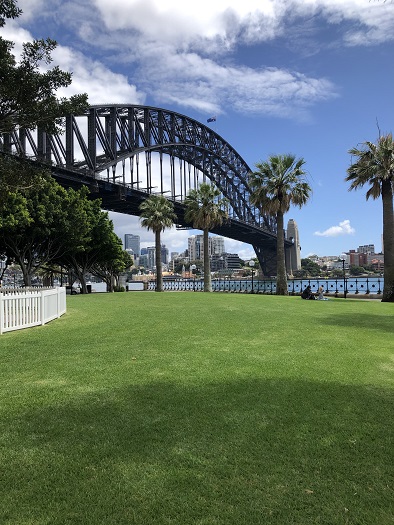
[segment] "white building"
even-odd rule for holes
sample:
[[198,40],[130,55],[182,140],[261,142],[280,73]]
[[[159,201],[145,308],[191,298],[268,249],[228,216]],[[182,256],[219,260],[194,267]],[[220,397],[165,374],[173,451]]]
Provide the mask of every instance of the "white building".
[[224,254],[225,253],[225,249],[224,238],[220,236],[214,236],[212,237],[211,238],[211,245],[212,253],[209,254],[213,256],[216,255],[220,256]]

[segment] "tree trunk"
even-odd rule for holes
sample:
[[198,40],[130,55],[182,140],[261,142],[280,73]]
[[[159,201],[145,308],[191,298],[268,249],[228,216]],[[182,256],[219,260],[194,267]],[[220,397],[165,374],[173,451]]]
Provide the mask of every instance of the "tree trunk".
[[81,286],[81,292],[82,294],[86,294],[88,293],[87,286],[86,282],[85,275],[82,273],[79,278]]
[[210,263],[209,250],[209,240],[208,229],[203,229],[203,239],[204,261],[204,292],[212,292],[211,279]]
[[87,288],[85,276],[86,269],[84,268],[75,267],[74,270],[78,279],[80,282],[80,293],[83,294],[87,294]]
[[30,287],[31,285],[31,274],[29,271],[28,267],[24,264],[20,264],[21,269],[23,277],[24,284],[26,287]]
[[106,284],[107,292],[112,293],[114,292],[114,278],[112,274],[110,274],[106,276],[105,280]]
[[276,220],[277,218],[277,278],[276,295],[288,295],[287,282],[286,267],[285,262],[284,239],[284,219],[283,212],[279,211],[278,210]]
[[161,259],[161,241],[160,230],[159,230],[155,232],[155,247],[156,255],[155,253],[156,261],[156,291],[158,292],[162,292],[163,290],[162,266]]
[[383,234],[384,256],[384,285],[382,302],[394,302],[394,221],[393,200],[392,181],[387,180],[382,182],[383,223]]

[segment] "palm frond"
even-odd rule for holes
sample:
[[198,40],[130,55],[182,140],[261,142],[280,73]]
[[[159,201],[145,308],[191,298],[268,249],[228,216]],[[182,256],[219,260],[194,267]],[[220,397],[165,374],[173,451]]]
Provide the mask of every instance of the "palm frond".
[[176,219],[177,218],[175,213],[173,203],[161,195],[152,195],[142,203],[139,208],[140,209],[141,225],[154,232],[163,231],[167,228],[171,227]]
[[276,155],[270,156],[268,161],[261,162],[256,164],[257,170],[249,175],[249,185],[252,191],[251,198],[251,203],[259,207],[261,211],[272,215],[276,215],[280,211],[284,213],[289,210],[291,203],[301,206],[307,202],[311,193],[311,189],[308,183],[304,180],[305,172],[303,169],[305,162],[303,158],[297,159],[293,154],[287,154],[283,155]]
[[352,148],[348,151],[352,156],[358,159],[351,164],[347,170],[347,176],[345,180],[351,183],[349,187],[349,191],[357,189],[367,184],[371,185],[366,194],[367,200],[371,197],[374,199],[379,198],[381,194],[381,186],[382,182],[388,180],[393,181],[394,173],[394,141],[391,133],[390,133],[379,138],[376,144],[369,141],[363,143],[364,148]]

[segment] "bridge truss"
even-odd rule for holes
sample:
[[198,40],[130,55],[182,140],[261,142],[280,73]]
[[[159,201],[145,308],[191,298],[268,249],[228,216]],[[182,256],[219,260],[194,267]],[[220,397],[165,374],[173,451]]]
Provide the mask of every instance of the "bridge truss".
[[163,109],[138,105],[99,105],[90,107],[83,115],[66,115],[65,120],[65,129],[63,134],[49,134],[41,129],[30,130],[20,129],[1,137],[1,147],[3,151],[27,157],[50,165],[54,176],[64,186],[79,187],[87,184],[92,192],[92,197],[101,197],[104,209],[138,215],[139,204],[152,193],[162,194],[174,202],[179,225],[189,227],[184,218],[184,200],[190,189],[195,188],[202,182],[211,181],[229,201],[229,222],[212,232],[251,244],[254,248],[263,270],[267,274],[272,273],[275,265],[276,223],[272,217],[262,214],[250,201],[251,192],[248,183],[249,166],[230,144],[208,127],[184,115]]

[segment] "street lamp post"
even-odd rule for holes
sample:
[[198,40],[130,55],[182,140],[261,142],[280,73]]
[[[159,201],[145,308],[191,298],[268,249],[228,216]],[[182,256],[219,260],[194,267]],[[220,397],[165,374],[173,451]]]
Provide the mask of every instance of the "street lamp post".
[[346,298],[347,291],[346,288],[346,281],[345,266],[346,254],[342,253],[340,257],[341,261],[342,260],[343,273],[343,277],[344,295],[345,300]]
[[248,263],[251,268],[252,284],[251,294],[252,293],[254,293],[254,271],[255,261],[253,260],[249,260],[249,263]]
[[195,293],[195,275],[196,265],[194,264],[190,266],[191,272],[192,270],[193,278],[193,290]]

